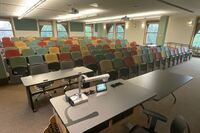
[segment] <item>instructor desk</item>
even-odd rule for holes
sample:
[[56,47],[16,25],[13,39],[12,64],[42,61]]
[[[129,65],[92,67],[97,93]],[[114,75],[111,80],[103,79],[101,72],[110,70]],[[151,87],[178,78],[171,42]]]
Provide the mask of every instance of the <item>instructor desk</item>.
[[34,105],[33,99],[32,96],[38,94],[38,92],[34,93],[32,93],[30,87],[33,86],[46,82],[59,80],[64,79],[77,77],[81,71],[82,74],[86,74],[94,72],[92,70],[85,67],[76,67],[71,69],[62,70],[51,72],[36,75],[32,75],[24,77],[21,78],[23,84],[26,88],[27,98],[28,98],[28,102],[30,106],[33,111],[33,112],[37,111]]
[[[54,109],[54,110],[58,116],[62,124],[61,125],[60,129],[63,133],[67,132],[74,133],[91,132],[95,132],[94,130],[104,123],[108,123],[115,118],[121,114],[133,109],[135,106],[139,105],[155,96],[156,94],[150,90],[140,87],[130,82],[128,82],[120,79],[110,82],[107,83],[107,93],[101,96],[96,96],[96,94],[93,94],[88,97],[88,102],[75,106],[71,106],[66,100],[64,95],[50,99],[50,101]],[[113,89],[110,85],[119,81],[123,83],[123,85],[118,86],[114,88]],[[71,95],[72,95],[78,92],[78,89],[74,90],[65,92]],[[90,87],[89,89],[94,89],[94,87]]]

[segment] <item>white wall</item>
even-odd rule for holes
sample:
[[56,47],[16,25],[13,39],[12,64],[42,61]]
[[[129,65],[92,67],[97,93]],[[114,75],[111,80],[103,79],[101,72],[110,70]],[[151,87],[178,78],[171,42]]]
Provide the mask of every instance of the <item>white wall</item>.
[[[183,17],[171,16],[169,19],[167,30],[165,42],[172,42],[188,44],[190,43],[192,35],[193,35],[193,29],[195,28],[194,25],[195,25],[194,23],[196,18],[194,17]],[[190,21],[193,20],[193,24],[191,25],[188,24],[189,20]]]
[[84,37],[84,32],[72,32],[71,30],[70,35],[72,37]]
[[146,28],[142,27],[142,23],[145,21],[141,20],[136,20],[138,21],[134,20],[136,21],[130,21],[127,28],[125,28],[125,39],[126,39],[130,42],[135,41],[139,44],[143,44],[144,35],[145,29]]
[[15,36],[18,37],[30,37],[28,36],[39,37],[40,36],[39,31],[30,31],[18,30],[13,31],[15,32]]

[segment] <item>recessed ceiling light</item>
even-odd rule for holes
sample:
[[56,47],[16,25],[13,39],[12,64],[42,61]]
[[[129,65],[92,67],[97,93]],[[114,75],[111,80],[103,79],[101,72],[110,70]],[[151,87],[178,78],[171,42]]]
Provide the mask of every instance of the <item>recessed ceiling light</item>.
[[97,3],[93,3],[89,5],[92,7],[98,8],[99,7]]

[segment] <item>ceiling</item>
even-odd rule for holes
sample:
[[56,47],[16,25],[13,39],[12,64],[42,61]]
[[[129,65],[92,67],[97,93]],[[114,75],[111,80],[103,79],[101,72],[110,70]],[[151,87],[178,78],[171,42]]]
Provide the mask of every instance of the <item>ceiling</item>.
[[[158,0],[46,0],[45,2],[28,14],[23,18],[33,18],[47,20],[51,19],[55,19],[56,20],[61,15],[67,15],[69,10],[69,5],[71,5],[76,8],[80,11],[93,8],[89,5],[93,3],[98,3],[99,7],[97,8],[101,10],[102,11],[95,14],[97,16],[91,16],[93,17],[78,19],[80,20],[93,19],[105,17],[124,15],[129,14],[153,11],[164,11],[164,14],[171,15],[179,15],[196,16],[200,15],[200,1],[198,0],[165,0],[165,1],[188,9],[194,11],[193,13],[188,12],[186,11],[163,3]],[[31,4],[27,3],[35,0],[0,0],[0,16],[19,16],[20,12],[23,12],[28,6],[29,8]],[[146,17],[148,16],[143,16]]]

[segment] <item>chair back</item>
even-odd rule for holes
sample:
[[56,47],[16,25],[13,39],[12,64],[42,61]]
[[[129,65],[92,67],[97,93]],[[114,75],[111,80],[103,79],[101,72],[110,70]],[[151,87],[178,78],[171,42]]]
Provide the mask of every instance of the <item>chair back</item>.
[[83,57],[83,63],[86,65],[96,64],[96,61],[94,57],[90,55],[88,56]]
[[13,57],[9,59],[10,65],[12,69],[14,68],[23,67],[27,67],[28,65],[26,61],[25,57],[20,56],[18,57]]
[[28,57],[28,62],[29,60],[30,65],[35,65],[44,64],[44,61],[42,56],[38,55],[33,55]]
[[189,125],[185,119],[183,118],[185,117],[178,115],[180,116],[176,116],[174,120],[172,121],[170,129],[170,133],[190,133],[190,130]]
[[58,59],[57,54],[46,54],[45,56],[45,60],[47,64],[51,63],[58,62]]
[[49,53],[52,54],[59,54],[60,52],[58,47],[50,47],[49,49]]
[[74,62],[71,60],[67,61],[64,61],[60,62],[60,66],[61,70],[65,69],[69,69],[74,67]]
[[115,58],[115,56],[111,53],[106,53],[105,55],[104,53],[105,59],[111,60]]
[[59,61],[68,61],[72,60],[71,57],[70,53],[62,53],[58,55],[59,59]]
[[124,61],[120,58],[116,58],[112,60],[114,69],[117,69],[118,70],[124,67],[125,67],[125,65]]
[[49,72],[47,64],[40,64],[36,65],[30,66],[30,73],[31,75],[35,75]]
[[13,57],[20,56],[20,53],[18,49],[9,49],[5,50],[5,56],[7,59]]
[[100,66],[101,73],[106,73],[113,70],[113,66],[111,60],[103,60],[99,62]]
[[82,59],[82,57],[80,51],[74,51],[76,52],[71,52],[71,56],[73,60],[77,60]]
[[131,67],[135,65],[134,61],[132,57],[126,57],[124,58],[125,64],[127,67]]
[[33,49],[23,49],[22,51],[22,55],[26,57],[33,55],[35,55],[35,51],[34,53]]
[[115,58],[123,58],[123,54],[120,52],[114,52]]
[[70,46],[66,46],[68,45],[61,47],[60,48],[60,52],[62,53],[66,53],[70,52]]
[[96,54],[98,55],[95,55],[96,62],[99,63],[100,61],[105,59],[104,55],[100,54]]
[[36,48],[36,53],[39,55],[43,55],[48,54],[48,49],[44,48],[38,48],[37,50]]

